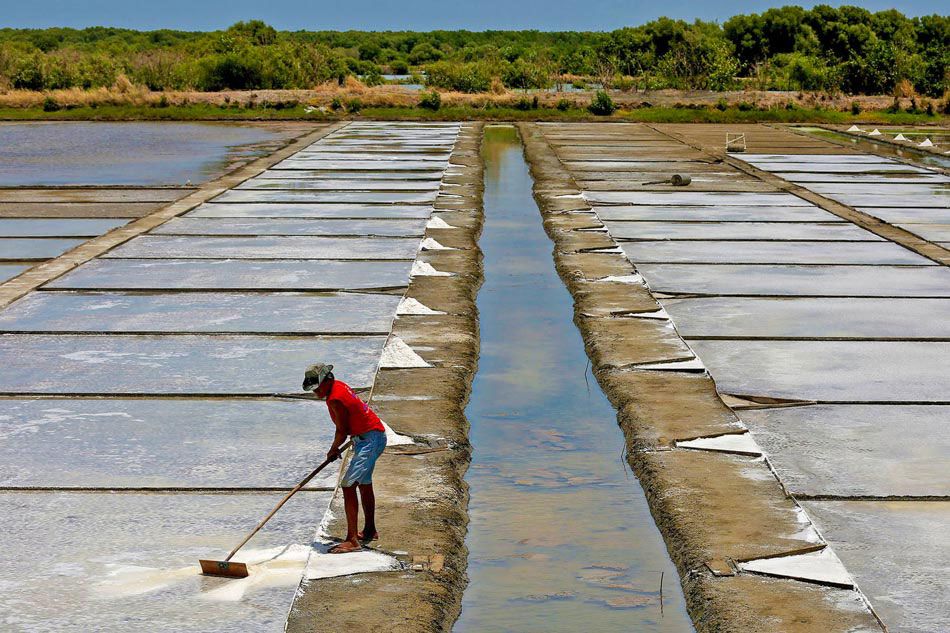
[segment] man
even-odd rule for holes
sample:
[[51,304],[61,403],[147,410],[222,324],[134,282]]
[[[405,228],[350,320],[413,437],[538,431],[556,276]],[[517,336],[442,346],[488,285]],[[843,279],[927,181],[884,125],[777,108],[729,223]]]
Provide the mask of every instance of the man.
[[[375,498],[372,483],[372,475],[376,461],[386,447],[386,434],[384,426],[378,417],[353,391],[347,384],[335,378],[332,372],[333,365],[319,363],[312,365],[306,370],[303,386],[304,391],[313,391],[317,397],[326,401],[330,416],[336,428],[334,440],[327,454],[327,459],[333,460],[340,456],[339,449],[349,435],[353,440],[353,455],[341,482],[347,523],[347,536],[343,542],[331,549],[329,553],[338,554],[359,551],[362,543],[368,543],[379,538],[375,523]],[[358,487],[365,517],[364,529],[358,532],[359,501],[357,497]]]

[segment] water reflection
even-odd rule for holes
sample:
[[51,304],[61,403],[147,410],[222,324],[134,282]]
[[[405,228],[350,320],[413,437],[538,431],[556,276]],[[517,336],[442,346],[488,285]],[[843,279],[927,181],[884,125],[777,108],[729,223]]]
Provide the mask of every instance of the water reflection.
[[[623,437],[615,422],[615,412],[587,370],[587,357],[573,321],[572,299],[555,272],[551,256],[552,245],[543,230],[531,190],[532,184],[516,133],[512,127],[488,127],[484,145],[486,222],[481,242],[485,257],[485,283],[478,296],[482,343],[479,367],[467,412],[475,454],[467,479],[470,488],[469,581],[456,631],[692,631],[676,573],[652,519],[639,484],[623,467]],[[661,574],[664,579],[662,609],[660,598]]]
[[247,125],[202,123],[144,122],[107,123],[103,122],[57,122],[53,123],[18,123],[0,124],[0,186],[88,184],[139,185],[168,185],[203,182],[219,173],[234,161],[251,158],[273,151],[275,146],[259,147],[259,144],[280,140],[282,136],[278,130]]

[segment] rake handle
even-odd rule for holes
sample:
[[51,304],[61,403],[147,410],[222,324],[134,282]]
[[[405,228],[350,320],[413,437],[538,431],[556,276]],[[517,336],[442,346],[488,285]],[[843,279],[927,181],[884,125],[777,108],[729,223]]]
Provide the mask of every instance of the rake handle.
[[[271,511],[248,535],[245,539],[232,550],[224,560],[224,562],[228,562],[277,512],[289,499],[301,489],[329,464],[340,458],[338,457],[331,459],[327,459],[317,467],[286,495]],[[348,441],[339,447],[337,454],[341,454],[350,447],[353,441]]]

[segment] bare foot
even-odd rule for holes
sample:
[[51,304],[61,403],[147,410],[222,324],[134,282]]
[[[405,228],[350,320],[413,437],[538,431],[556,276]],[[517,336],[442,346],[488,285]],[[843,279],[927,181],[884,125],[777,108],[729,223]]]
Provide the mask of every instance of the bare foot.
[[373,531],[369,537],[364,536],[365,531],[358,531],[357,536],[358,540],[363,543],[367,543],[378,540],[380,539],[378,531]]
[[354,543],[350,541],[345,541],[328,550],[330,554],[342,554],[356,552],[362,549],[358,543]]

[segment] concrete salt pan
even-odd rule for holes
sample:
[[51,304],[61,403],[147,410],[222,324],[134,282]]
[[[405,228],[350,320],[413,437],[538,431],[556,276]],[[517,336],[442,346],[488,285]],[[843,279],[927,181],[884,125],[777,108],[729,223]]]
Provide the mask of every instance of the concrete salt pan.
[[355,219],[408,219],[415,218],[428,219],[432,212],[432,208],[428,206],[410,205],[358,204],[336,204],[320,203],[316,204],[296,203],[292,204],[270,203],[205,203],[184,216],[190,218],[306,218],[323,219],[332,218]]
[[180,289],[185,290],[319,290],[396,288],[408,285],[413,263],[407,260],[394,261],[274,260],[267,261],[255,260],[205,259],[199,260],[97,259],[90,262],[48,284],[46,288],[75,289],[125,289],[148,290]]

